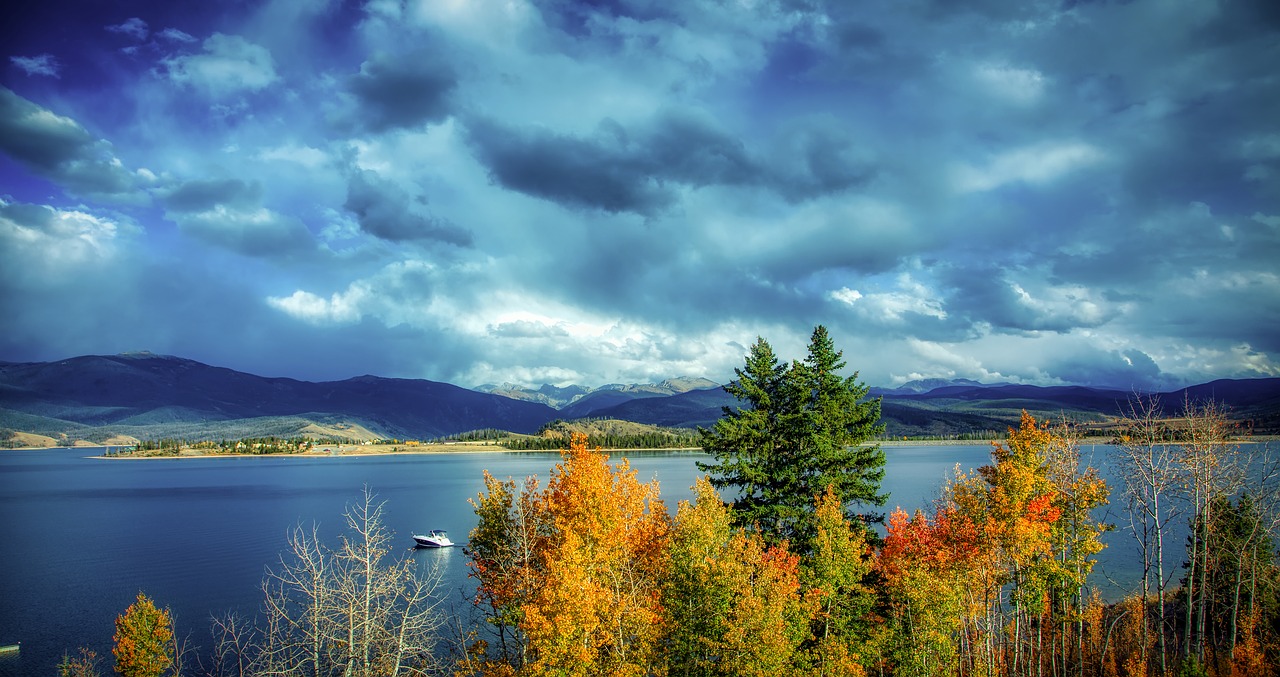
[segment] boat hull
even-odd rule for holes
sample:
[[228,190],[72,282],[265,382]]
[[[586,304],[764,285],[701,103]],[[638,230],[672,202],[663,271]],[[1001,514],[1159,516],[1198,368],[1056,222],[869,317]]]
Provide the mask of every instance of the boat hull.
[[413,537],[418,547],[431,548],[440,548],[451,547],[455,545],[448,537],[447,535],[441,532],[433,532],[426,535],[413,534]]

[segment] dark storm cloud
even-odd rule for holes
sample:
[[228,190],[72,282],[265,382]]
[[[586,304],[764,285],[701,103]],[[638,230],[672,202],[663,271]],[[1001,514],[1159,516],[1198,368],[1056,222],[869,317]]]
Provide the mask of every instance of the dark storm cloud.
[[0,149],[36,173],[55,181],[75,192],[116,197],[138,197],[136,177],[123,167],[106,141],[93,138],[80,124],[69,118],[60,116],[29,101],[6,88],[0,86]]
[[608,125],[593,137],[581,138],[542,129],[521,129],[486,120],[473,120],[469,126],[469,136],[481,161],[487,166],[494,181],[507,188],[570,206],[600,209],[610,213],[631,212],[643,215],[652,215],[669,206],[675,199],[671,189],[660,184],[652,174],[652,165],[629,148],[624,135],[616,125]]
[[20,203],[8,203],[0,201],[0,217],[9,221],[21,227],[33,228],[39,230],[47,230],[53,222],[54,212],[51,208],[43,205]]
[[164,198],[166,206],[176,212],[201,212],[213,209],[219,206],[237,210],[253,209],[261,205],[263,197],[263,188],[259,182],[248,182],[237,179],[215,179],[211,180],[194,180],[183,183],[167,193]]
[[1129,392],[1159,392],[1179,385],[1176,380],[1163,374],[1155,361],[1147,354],[1137,349],[1115,350],[1105,350],[1083,346],[1062,355],[1051,355],[1042,367],[1047,375],[1069,383],[1091,386],[1113,388]]
[[575,136],[538,128],[509,127],[488,118],[471,121],[468,134],[480,160],[488,167],[494,180],[507,188],[571,206],[655,216],[678,200],[678,187],[735,186],[761,186],[791,199],[805,199],[836,192],[864,183],[874,172],[868,159],[849,136],[824,121],[795,125],[778,141],[769,164],[756,159],[741,140],[723,129],[703,113],[668,109],[646,124],[629,129],[606,118],[590,136]]
[[792,200],[801,200],[839,192],[864,184],[873,178],[878,171],[876,163],[867,149],[860,144],[834,120],[822,119],[795,125],[785,133],[772,157],[776,158],[769,181],[779,193]]
[[312,246],[311,236],[304,224],[296,218],[262,210],[253,214],[217,211],[186,215],[178,218],[178,223],[184,231],[211,244],[248,256],[271,257],[303,252]]
[[416,200],[394,183],[380,178],[376,173],[365,170],[355,170],[349,179],[347,196],[344,207],[356,216],[363,230],[374,236],[391,241],[434,241],[461,247],[472,247],[473,237],[471,232],[440,218],[417,213],[425,209],[425,200]]
[[184,232],[210,244],[248,256],[267,257],[298,254],[314,247],[314,241],[306,226],[296,217],[279,214],[263,206],[264,191],[260,183],[235,179],[189,180],[162,194],[168,214]]
[[452,112],[451,94],[457,85],[457,75],[449,63],[430,50],[417,50],[401,54],[382,53],[363,63],[359,73],[349,78],[348,87],[358,100],[357,125],[375,133],[397,128],[410,128],[433,122],[440,122]]

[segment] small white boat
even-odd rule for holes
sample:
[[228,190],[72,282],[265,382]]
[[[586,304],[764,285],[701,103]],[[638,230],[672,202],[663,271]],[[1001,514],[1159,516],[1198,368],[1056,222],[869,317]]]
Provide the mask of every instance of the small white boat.
[[431,530],[425,535],[414,534],[413,537],[418,546],[422,547],[433,548],[451,547],[455,545],[449,538],[446,531],[442,530]]

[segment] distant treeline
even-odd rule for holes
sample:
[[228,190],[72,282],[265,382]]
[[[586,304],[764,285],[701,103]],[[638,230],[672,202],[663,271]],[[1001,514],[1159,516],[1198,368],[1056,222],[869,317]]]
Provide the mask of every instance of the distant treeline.
[[[581,421],[571,425],[559,420],[544,425],[535,435],[525,436],[494,428],[479,429],[433,439],[429,443],[470,442],[489,442],[513,451],[554,451],[568,448],[571,433],[577,426],[592,427],[592,421]],[[621,429],[586,431],[589,446],[610,449],[667,449],[700,447],[700,438],[697,430],[673,428],[653,428],[630,431],[625,430],[626,426],[604,426]]]
[[[587,443],[589,447],[598,447],[606,449],[670,449],[700,447],[700,438],[696,431],[686,430],[666,430],[631,434],[601,433],[591,433],[587,435]],[[510,437],[499,440],[499,444],[507,449],[519,451],[552,451],[568,448],[568,438],[536,436],[538,437]]]
[[937,434],[931,435],[927,434],[911,435],[882,435],[875,438],[876,441],[909,441],[932,442],[955,441],[980,441],[1001,439],[1008,433],[1005,431],[982,430],[951,434]]
[[198,450],[211,454],[248,454],[257,455],[302,453],[311,450],[316,444],[315,440],[300,436],[286,438],[273,436],[233,440],[199,441],[189,441],[172,438],[140,441],[134,448],[134,452],[152,455],[177,455],[183,447]]
[[503,439],[512,435],[509,431],[493,428],[484,428],[432,439],[429,443],[466,442],[494,442]]

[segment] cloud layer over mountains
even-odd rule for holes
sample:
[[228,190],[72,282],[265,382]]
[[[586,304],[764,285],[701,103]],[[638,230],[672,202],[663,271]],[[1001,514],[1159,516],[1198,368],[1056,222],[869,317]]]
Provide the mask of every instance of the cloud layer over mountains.
[[180,3],[50,1],[24,8],[6,22],[0,105],[0,360],[40,360],[147,349],[261,374],[320,380],[367,373],[474,384],[647,382],[681,374],[727,381],[756,335],[768,337],[783,358],[800,357],[812,326],[825,323],[863,381],[886,386],[929,377],[1162,389],[1222,377],[1280,376],[1280,77],[1280,8],[1267,2],[911,2],[556,0]]

